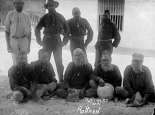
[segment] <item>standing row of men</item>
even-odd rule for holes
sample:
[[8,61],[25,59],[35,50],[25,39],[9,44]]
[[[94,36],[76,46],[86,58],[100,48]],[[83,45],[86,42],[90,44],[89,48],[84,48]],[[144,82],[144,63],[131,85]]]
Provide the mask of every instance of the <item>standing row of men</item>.
[[[42,46],[44,51],[48,52],[48,56],[51,57],[51,53],[53,53],[60,81],[62,81],[63,75],[63,71],[64,69],[62,61],[62,50],[63,46],[67,44],[69,40],[70,42],[70,47],[71,53],[73,56],[73,52],[75,48],[81,48],[86,54],[86,49],[88,45],[92,40],[93,38],[93,31],[89,23],[86,19],[81,17],[81,13],[79,8],[76,7],[72,9],[73,18],[67,21],[65,19],[61,14],[56,11],[56,9],[59,5],[60,4],[56,1],[50,0],[45,5],[45,7],[48,11],[48,13],[43,16],[36,27],[35,32],[37,43]],[[29,17],[23,10],[24,2],[23,0],[14,0],[14,2],[15,10],[8,13],[5,23],[6,27],[6,39],[7,43],[8,51],[12,53],[13,59],[14,64],[16,64],[18,59],[18,55],[25,55],[25,59],[27,59],[27,55],[30,51],[31,35],[31,25]],[[108,50],[111,54],[112,52],[113,47],[117,47],[120,41],[120,36],[118,31],[114,24],[110,21],[110,15],[109,11],[105,11],[105,13],[100,29],[98,40],[96,46],[96,61],[95,65],[98,65],[101,55],[102,50]],[[44,36],[42,40],[41,36],[41,31],[44,27]],[[63,35],[63,39],[62,41],[60,35]],[[113,43],[112,39],[115,39]],[[88,37],[85,39],[86,35]],[[50,58],[49,59],[50,62]]]

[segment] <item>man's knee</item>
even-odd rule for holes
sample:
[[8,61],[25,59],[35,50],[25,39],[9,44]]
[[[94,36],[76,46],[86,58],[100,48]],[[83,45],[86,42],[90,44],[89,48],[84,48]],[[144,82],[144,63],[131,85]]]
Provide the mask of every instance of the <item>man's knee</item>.
[[68,94],[67,90],[63,89],[57,89],[56,91],[56,95],[61,98],[67,98]]
[[13,97],[12,95],[13,100],[19,103],[21,103],[24,99],[24,94],[20,91],[13,91]]
[[124,99],[128,97],[128,91],[126,90],[122,87],[116,87],[115,90],[115,96],[119,98]]
[[47,86],[50,91],[54,91],[56,89],[57,85],[57,83],[55,82],[53,82],[48,85]]
[[85,96],[90,98],[93,97],[97,97],[97,88],[91,88],[87,90],[86,91]]

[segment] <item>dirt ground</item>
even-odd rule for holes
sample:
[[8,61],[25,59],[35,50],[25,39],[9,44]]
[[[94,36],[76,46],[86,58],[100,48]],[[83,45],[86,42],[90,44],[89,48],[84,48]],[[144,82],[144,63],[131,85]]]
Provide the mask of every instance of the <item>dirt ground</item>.
[[[124,103],[117,103],[101,101],[90,101],[90,99],[84,99],[79,102],[68,102],[62,99],[59,99],[53,98],[50,100],[40,104],[41,103],[36,103],[31,101],[25,104],[17,104],[7,98],[7,94],[11,93],[10,92],[8,81],[7,77],[5,76],[6,79],[2,81],[0,81],[0,115],[82,115],[80,114],[87,115],[130,115],[152,115],[155,104],[150,104],[141,108],[132,108],[126,107]],[[0,76],[2,78],[4,78],[4,76]]]

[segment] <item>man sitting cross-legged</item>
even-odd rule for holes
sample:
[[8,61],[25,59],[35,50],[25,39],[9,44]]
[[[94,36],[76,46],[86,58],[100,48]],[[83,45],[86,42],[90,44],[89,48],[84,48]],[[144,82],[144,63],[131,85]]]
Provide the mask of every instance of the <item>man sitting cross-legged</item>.
[[12,99],[16,101],[18,103],[22,103],[27,101],[29,101],[27,100],[31,98],[31,88],[33,80],[32,72],[31,68],[29,64],[27,64],[27,60],[23,55],[19,55],[18,58],[18,60],[17,65],[12,66],[9,70],[8,73],[9,80],[11,91],[12,89],[13,93]]
[[141,106],[145,104],[149,101],[155,102],[155,92],[152,77],[151,73],[148,67],[147,67],[143,65],[144,57],[143,55],[138,53],[134,53],[132,56],[132,64],[126,67],[125,71],[124,72],[123,88],[119,87],[117,89],[117,95],[121,98],[123,99],[127,98],[126,100],[127,106],[132,106],[136,107]]
[[90,92],[91,92],[92,89],[96,90],[95,94],[91,93],[91,96],[97,96],[101,98],[106,98],[110,100],[113,98],[113,93],[115,96],[115,88],[119,86],[121,86],[122,79],[121,74],[119,68],[115,65],[111,64],[111,60],[112,60],[111,56],[108,52],[104,52],[102,55],[101,59],[101,63],[95,68],[94,72],[94,76],[92,80],[90,80],[90,83],[89,83],[91,87],[92,88],[87,91]]
[[73,101],[80,98],[84,97],[87,89],[88,89],[89,85],[89,81],[92,73],[93,72],[91,64],[89,64],[87,60],[86,55],[82,49],[78,48],[74,50],[73,55],[73,62],[69,63],[65,72],[64,79],[64,85],[57,89],[57,95],[64,98],[71,99],[71,101]]
[[48,99],[53,95],[57,85],[57,80],[55,78],[55,73],[53,69],[52,64],[48,61],[49,56],[46,55],[50,55],[49,54],[42,50],[40,50],[39,53],[39,60],[31,63],[31,65],[33,69],[33,75],[35,78],[34,84],[33,85],[34,87],[33,92],[35,96],[34,98],[37,100],[45,99],[45,98],[47,99],[46,97],[48,97]]

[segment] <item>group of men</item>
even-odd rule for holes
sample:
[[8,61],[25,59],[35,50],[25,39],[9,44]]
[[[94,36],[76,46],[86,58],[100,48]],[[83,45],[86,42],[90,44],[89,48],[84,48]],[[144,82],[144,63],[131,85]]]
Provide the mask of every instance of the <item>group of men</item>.
[[[23,11],[24,1],[22,0],[14,0],[15,10],[8,13],[5,23],[6,29],[6,38],[8,51],[12,53],[14,65],[10,69],[8,73],[11,88],[13,91],[13,97],[17,102],[22,102],[31,98],[39,100],[42,99],[46,99],[54,95],[63,98],[70,100],[75,100],[80,98],[89,97],[96,97],[112,99],[128,99],[127,103],[132,104],[131,106],[140,106],[144,104],[148,101],[155,101],[155,93],[151,73],[147,67],[143,66],[143,62],[144,56],[140,54],[135,53],[133,56],[132,64],[125,69],[123,82],[122,77],[118,67],[115,65],[111,64],[111,55],[113,51],[113,47],[118,47],[120,40],[120,35],[115,25],[111,22],[110,17],[110,13],[107,9],[103,16],[102,22],[100,26],[97,43],[96,44],[96,53],[95,68],[93,71],[91,64],[88,63],[86,51],[88,44],[92,41],[93,37],[93,31],[89,23],[86,19],[81,17],[80,9],[76,7],[72,9],[73,18],[67,21],[65,19],[61,14],[56,11],[56,9],[59,5],[58,1],[50,0],[45,4],[45,8],[49,11],[40,20],[35,30],[36,40],[38,44],[42,46],[42,49],[38,52],[39,60],[28,64],[27,59],[27,55],[30,51],[31,35],[31,23],[28,15]],[[68,65],[66,70],[63,75],[64,69],[62,61],[62,50],[63,46],[67,44],[70,40],[70,48],[72,56],[72,62]],[[50,58],[52,53],[53,53],[56,64],[58,74],[59,78],[59,84],[55,78],[55,73],[52,66],[50,62]],[[44,27],[44,36],[42,40],[41,36],[41,31]],[[60,35],[63,35],[63,39],[62,41]],[[121,87],[122,81],[123,83],[123,87]],[[88,38],[85,41],[85,36]]]

